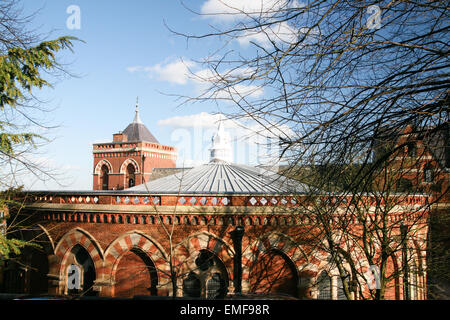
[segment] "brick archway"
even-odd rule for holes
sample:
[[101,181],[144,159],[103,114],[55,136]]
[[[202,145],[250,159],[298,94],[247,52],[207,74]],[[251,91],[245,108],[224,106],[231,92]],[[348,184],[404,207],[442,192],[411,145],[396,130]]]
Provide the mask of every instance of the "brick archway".
[[230,280],[233,279],[233,275],[231,271],[233,266],[233,260],[234,252],[231,246],[214,234],[204,231],[197,233],[189,236],[176,246],[174,255],[175,265],[180,267],[180,272],[186,272],[195,269],[195,259],[201,250],[207,250],[215,254],[223,263],[227,269],[227,273]]
[[176,246],[174,252],[174,262],[179,276],[177,280],[180,295],[182,294],[183,280],[191,271],[200,269],[195,260],[198,258],[201,251],[207,251],[212,253],[220,262],[228,280],[228,290],[230,290],[230,286],[233,282],[233,261],[234,252],[231,246],[222,239],[214,234],[206,231],[201,231],[187,237]]
[[108,172],[109,174],[113,173],[113,168],[111,164],[108,160],[104,159],[102,159],[102,160],[98,162],[95,168],[94,173],[94,174],[99,175],[101,174],[101,169],[103,165],[106,165],[108,168]]
[[135,169],[135,173],[138,174],[140,173],[140,170],[139,165],[136,160],[135,160],[131,158],[127,158],[122,164],[119,171],[121,174],[125,174],[127,173],[126,171],[129,164],[131,164],[133,165]]
[[96,279],[102,279],[103,261],[103,253],[100,246],[93,236],[92,236],[86,231],[80,228],[76,228],[71,230],[62,237],[55,248],[55,254],[49,258],[49,276],[59,279],[59,284],[57,290],[60,294],[65,292],[66,282],[66,273],[67,265],[66,265],[69,254],[74,246],[79,245],[83,247],[88,253],[94,264]]
[[[115,280],[118,265],[122,256],[129,251],[133,249],[137,249],[139,250],[151,259],[157,271],[158,283],[161,283],[162,279],[167,277],[166,275],[170,270],[166,254],[162,248],[162,246],[150,237],[137,231],[132,231],[120,236],[111,243],[105,251],[105,259],[104,276],[111,281]],[[111,292],[113,296],[115,292]]]

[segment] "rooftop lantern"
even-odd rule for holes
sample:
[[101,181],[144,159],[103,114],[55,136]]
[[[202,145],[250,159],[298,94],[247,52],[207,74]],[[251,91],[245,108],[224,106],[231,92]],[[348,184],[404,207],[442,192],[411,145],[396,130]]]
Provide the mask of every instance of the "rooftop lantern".
[[229,134],[224,130],[223,119],[219,123],[218,131],[212,138],[212,146],[210,150],[210,162],[222,162],[220,161],[231,163],[233,159],[230,138]]

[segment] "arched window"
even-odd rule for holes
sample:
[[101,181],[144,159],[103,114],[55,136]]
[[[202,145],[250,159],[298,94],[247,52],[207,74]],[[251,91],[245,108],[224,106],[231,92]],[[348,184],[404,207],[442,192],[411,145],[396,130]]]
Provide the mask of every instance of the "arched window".
[[134,165],[130,163],[127,167],[127,179],[128,187],[130,188],[135,186],[135,169]]
[[326,271],[322,271],[320,275],[317,280],[318,292],[318,299],[325,300],[331,300],[331,278],[327,273]]
[[101,186],[102,190],[108,190],[109,184],[109,171],[108,167],[104,164],[101,168]]

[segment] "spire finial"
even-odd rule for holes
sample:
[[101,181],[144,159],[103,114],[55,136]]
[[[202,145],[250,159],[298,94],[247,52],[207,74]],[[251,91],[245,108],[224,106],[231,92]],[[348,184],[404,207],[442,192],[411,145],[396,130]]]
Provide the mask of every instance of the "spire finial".
[[135,117],[133,122],[138,123],[142,123],[141,119],[140,121],[139,112],[139,101],[137,96],[136,101],[136,106]]

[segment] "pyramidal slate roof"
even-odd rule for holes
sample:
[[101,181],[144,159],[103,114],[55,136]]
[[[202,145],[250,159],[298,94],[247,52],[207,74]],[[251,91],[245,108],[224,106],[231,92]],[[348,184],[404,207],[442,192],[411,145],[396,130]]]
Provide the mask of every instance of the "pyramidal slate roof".
[[151,181],[125,190],[126,191],[136,191],[166,194],[297,194],[306,192],[306,186],[295,180],[289,179],[270,171],[260,168],[243,165],[234,164],[222,161],[220,162],[212,162],[179,172],[175,174]]
[[131,122],[123,132],[123,134],[126,134],[129,142],[143,141],[155,143],[159,144],[159,142],[152,134],[145,125],[144,125],[139,116],[139,112],[138,105],[136,107],[136,114],[134,119],[132,123]]

